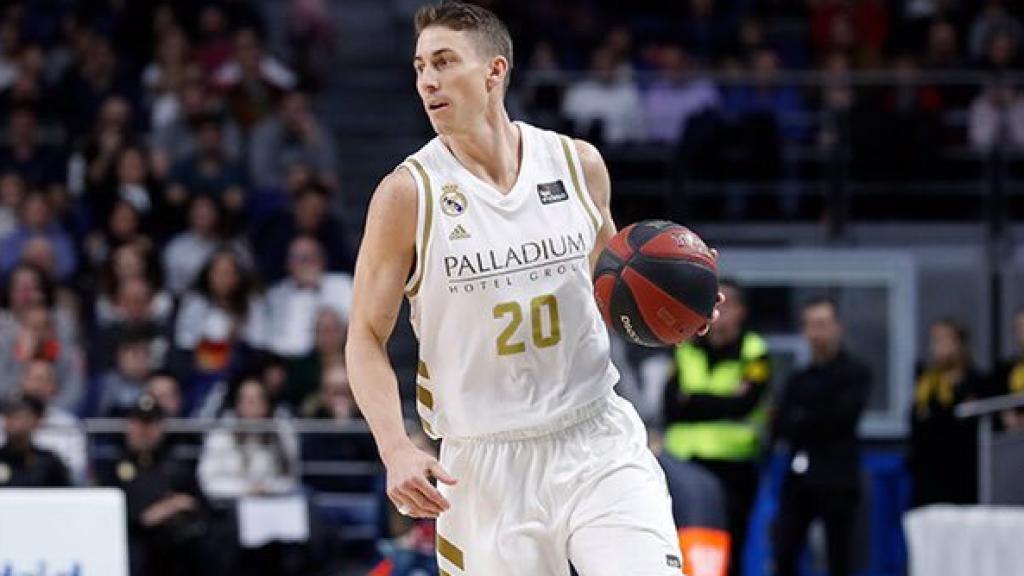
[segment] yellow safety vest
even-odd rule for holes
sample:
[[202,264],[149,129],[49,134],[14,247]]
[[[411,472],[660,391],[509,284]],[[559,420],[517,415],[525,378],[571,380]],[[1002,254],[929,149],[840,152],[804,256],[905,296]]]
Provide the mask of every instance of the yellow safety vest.
[[[689,394],[706,394],[722,396],[731,396],[737,393],[743,382],[750,381],[765,385],[771,370],[766,359],[767,345],[761,337],[751,332],[746,332],[741,343],[740,358],[720,361],[711,369],[705,350],[687,342],[677,348],[675,353],[680,391]],[[680,459],[699,458],[711,460],[723,460],[738,461],[755,458],[758,453],[765,412],[765,401],[743,420],[723,420],[669,423],[665,438],[665,448],[670,455]]]

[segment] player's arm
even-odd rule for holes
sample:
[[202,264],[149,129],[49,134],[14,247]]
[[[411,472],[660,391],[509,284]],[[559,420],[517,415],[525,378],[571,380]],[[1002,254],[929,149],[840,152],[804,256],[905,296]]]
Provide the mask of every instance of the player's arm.
[[[595,240],[595,245],[589,256],[591,271],[593,271],[599,257],[606,245],[618,232],[612,216],[610,207],[611,195],[611,186],[609,173],[600,153],[595,146],[583,140],[575,139],[574,143],[583,171],[587,189],[594,204],[598,210],[601,221]],[[711,321],[697,333],[704,336],[719,314],[718,306],[725,300],[724,294],[719,292]],[[717,250],[712,249],[712,253],[717,260]]]
[[361,412],[369,424],[388,474],[388,494],[397,507],[412,516],[435,517],[449,505],[429,481],[430,476],[449,483],[455,482],[433,457],[415,447],[405,431],[396,376],[388,358],[386,347],[398,317],[406,279],[414,260],[417,205],[416,183],[406,170],[396,170],[381,182],[370,203],[365,230],[356,265],[352,311],[350,319],[346,355],[352,390]]
[[598,210],[601,221],[595,240],[595,245],[589,256],[591,269],[593,270],[601,253],[607,244],[616,233],[617,229],[611,214],[610,205],[611,187],[609,173],[601,155],[595,146],[583,140],[576,139],[574,142],[583,171],[587,189],[595,206]]

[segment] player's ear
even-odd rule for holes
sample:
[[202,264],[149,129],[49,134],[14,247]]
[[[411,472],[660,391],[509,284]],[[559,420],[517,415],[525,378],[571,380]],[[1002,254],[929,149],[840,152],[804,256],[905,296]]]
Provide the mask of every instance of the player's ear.
[[487,77],[487,86],[488,90],[498,87],[502,87],[509,72],[509,64],[507,59],[503,56],[498,55],[491,59]]

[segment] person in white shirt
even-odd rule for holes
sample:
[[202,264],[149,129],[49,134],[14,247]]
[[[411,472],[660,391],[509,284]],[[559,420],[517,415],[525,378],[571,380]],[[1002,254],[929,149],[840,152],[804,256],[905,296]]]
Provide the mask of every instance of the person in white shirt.
[[[252,271],[246,266],[239,255],[229,248],[222,248],[212,254],[200,274],[194,287],[183,297],[175,324],[175,344],[178,348],[199,353],[203,345],[214,346],[227,343],[226,350],[236,343],[243,343],[253,348],[262,348],[266,337],[266,331],[263,324],[262,301],[256,289]],[[216,370],[224,366],[217,362]]]
[[188,228],[171,239],[163,253],[163,264],[166,287],[175,295],[182,294],[192,283],[207,259],[221,242],[219,231],[222,210],[213,198],[208,196],[196,196],[191,199],[188,210]]
[[1018,90],[1006,83],[994,82],[985,87],[972,101],[968,111],[968,139],[972,148],[980,154],[989,154],[994,149],[1000,146],[1016,149],[1024,148],[1024,98]]
[[563,102],[563,114],[572,121],[576,134],[599,137],[600,141],[607,144],[618,144],[642,140],[645,136],[640,94],[634,82],[616,66],[615,58],[610,49],[602,47],[594,51],[591,60],[591,77],[570,86]]
[[282,420],[278,420],[276,430],[271,432],[255,432],[232,430],[233,423],[257,422],[271,417],[270,400],[265,386],[258,379],[246,379],[238,388],[233,413],[225,417],[223,427],[212,431],[205,439],[198,466],[199,483],[205,495],[214,500],[234,500],[245,496],[283,494],[290,493],[298,487],[297,474],[298,446],[295,434]]
[[298,236],[291,242],[288,254],[288,264],[289,276],[272,287],[266,295],[266,308],[267,318],[265,327],[268,338],[266,344],[268,349],[281,356],[288,358],[295,358],[309,353],[313,349],[316,317],[322,306],[334,309],[346,322],[350,313],[352,294],[352,278],[345,273],[327,273],[323,248],[316,239],[308,236]]
[[227,245],[238,253],[246,265],[251,264],[251,255],[245,243],[237,239],[224,238],[224,207],[212,196],[199,194],[191,198],[188,210],[188,228],[174,237],[168,244],[163,253],[163,265],[165,277],[165,287],[175,295],[180,296],[191,286],[211,255],[220,247]]

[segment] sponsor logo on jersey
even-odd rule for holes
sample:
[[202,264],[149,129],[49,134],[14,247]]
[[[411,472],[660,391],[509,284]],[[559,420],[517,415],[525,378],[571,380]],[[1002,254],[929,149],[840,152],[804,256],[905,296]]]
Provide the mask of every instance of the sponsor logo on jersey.
[[[536,282],[544,279],[587,271],[586,264],[589,247],[584,233],[578,232],[523,242],[501,248],[445,255],[442,262],[450,293],[454,294],[469,293],[482,290],[513,287],[523,283]],[[456,228],[450,236],[455,236]]]
[[582,232],[575,235],[564,234],[556,237],[550,237],[535,241],[529,241],[502,249],[494,249],[467,254],[445,256],[444,261],[445,274],[451,280],[462,280],[485,274],[498,272],[513,273],[519,270],[530,269],[548,263],[562,261],[567,258],[583,256],[588,253],[587,244]]
[[468,203],[465,195],[459,190],[457,185],[449,183],[443,186],[440,201],[442,211],[449,216],[458,216],[464,213],[468,207]]
[[568,194],[561,180],[548,183],[538,184],[537,189],[541,203],[545,205],[558,202],[564,201],[568,199]]
[[682,564],[681,560],[678,556],[667,554],[666,557],[666,563],[669,567],[676,568],[682,568]]
[[451,241],[465,239],[469,239],[471,236],[460,223],[452,231],[449,235],[449,240]]

